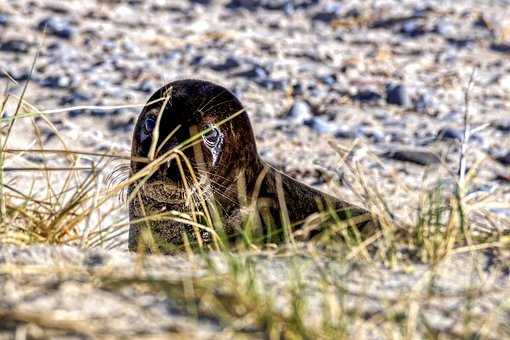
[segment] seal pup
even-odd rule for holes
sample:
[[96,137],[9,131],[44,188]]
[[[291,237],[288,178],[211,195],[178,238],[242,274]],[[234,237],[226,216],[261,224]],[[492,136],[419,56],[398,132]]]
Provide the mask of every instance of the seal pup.
[[347,220],[361,229],[374,220],[370,212],[308,186],[275,169],[261,159],[258,155],[254,136],[248,116],[239,100],[229,91],[223,87],[207,81],[188,79],[172,82],[162,87],[153,94],[139,115],[132,135],[131,164],[131,176],[144,171],[146,175],[131,183],[128,189],[130,226],[129,233],[129,249],[133,251],[138,249],[142,228],[148,228],[161,251],[168,252],[165,247],[182,245],[185,240],[196,243],[212,242],[214,231],[185,222],[179,212],[200,219],[203,226],[208,220],[230,239],[249,234],[272,243],[296,236],[306,240],[318,233],[322,222],[321,211],[329,210],[338,219]]

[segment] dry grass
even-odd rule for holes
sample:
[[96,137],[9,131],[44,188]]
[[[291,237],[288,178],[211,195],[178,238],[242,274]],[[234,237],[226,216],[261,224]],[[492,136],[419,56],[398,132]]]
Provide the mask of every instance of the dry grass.
[[[364,324],[384,332],[385,336],[412,339],[418,334],[426,338],[440,338],[441,332],[420,315],[422,307],[437,296],[427,290],[434,280],[434,268],[453,254],[468,252],[474,254],[487,249],[509,249],[510,237],[502,230],[510,230],[510,220],[491,212],[493,208],[510,208],[510,204],[499,202],[497,197],[488,194],[481,198],[468,194],[482,160],[466,172],[466,155],[469,151],[469,88],[466,92],[465,133],[459,156],[459,173],[452,175],[453,187],[441,183],[420,193],[421,198],[413,222],[402,222],[390,209],[387,199],[377,188],[366,181],[367,175],[353,155],[357,146],[347,149],[334,145],[342,158],[344,170],[358,180],[349,188],[381,219],[381,228],[368,236],[363,236],[347,221],[343,221],[325,207],[323,214],[332,214],[334,222],[320,235],[305,246],[295,243],[292,227],[287,222],[282,229],[289,244],[271,252],[292,258],[309,257],[314,261],[320,277],[318,297],[310,302],[310,284],[301,274],[300,260],[291,261],[295,268],[284,293],[288,301],[288,308],[278,308],[274,291],[269,290],[256,270],[256,255],[275,247],[254,238],[248,231],[244,235],[244,243],[238,248],[229,244],[221,230],[221,222],[215,218],[214,209],[199,191],[192,199],[198,200],[189,214],[167,212],[144,219],[169,219],[210,231],[214,241],[209,244],[185,245],[189,257],[199,256],[206,261],[207,274],[197,278],[170,280],[159,280],[145,276],[120,277],[112,274],[94,276],[105,289],[120,289],[126,286],[145,287],[155,292],[162,292],[185,307],[190,316],[215,318],[227,333],[259,338],[319,338],[342,339],[357,333],[352,326]],[[115,199],[132,183],[143,182],[164,162],[174,158],[183,173],[185,166],[192,173],[190,186],[199,182],[182,150],[196,143],[200,133],[160,157],[154,157],[155,145],[145,168],[138,173],[109,185],[103,180],[111,171],[114,161],[127,161],[131,157],[114,152],[100,153],[89,150],[71,150],[47,117],[69,109],[59,109],[43,112],[24,100],[26,85],[19,99],[5,94],[0,100],[0,113],[14,100],[16,109],[13,115],[2,118],[2,150],[0,154],[0,242],[20,245],[45,244],[68,244],[83,247],[117,247],[126,234],[128,226],[127,218],[112,221],[111,216],[123,210],[126,202]],[[388,301],[388,309],[368,316],[345,304],[346,289],[323,267],[324,260],[347,264],[361,260],[368,267],[380,262],[394,267],[421,262],[431,266],[423,279],[424,285],[397,301]],[[50,316],[42,316],[0,309],[0,319],[35,324],[42,328],[59,329],[94,336],[95,329],[87,324],[57,321]],[[463,310],[464,327],[443,333],[441,337],[458,338],[485,336],[508,336],[508,329],[486,327],[495,323],[496,312],[481,320],[471,316],[473,311]],[[9,148],[9,141],[14,125],[20,119],[29,120],[33,128],[36,147],[21,149]],[[39,166],[10,166],[11,161],[27,154],[36,154],[44,158],[48,155],[59,158],[56,166],[46,160]],[[52,128],[61,142],[61,149],[47,149],[41,138],[40,123]],[[483,217],[487,225],[496,226],[493,232],[481,233],[474,228],[472,216]],[[211,249],[227,264],[221,270],[208,254]],[[320,313],[311,319],[309,304],[320,304]],[[152,236],[146,234],[147,247],[156,249]],[[467,299],[476,299],[481,292],[466,292]],[[250,230],[253,217],[247,217],[245,230]],[[21,177],[25,184],[21,188],[14,185]],[[245,255],[247,250],[255,257],[239,256],[238,251]],[[136,189],[126,200],[136,199]],[[84,158],[89,160],[84,167]]]

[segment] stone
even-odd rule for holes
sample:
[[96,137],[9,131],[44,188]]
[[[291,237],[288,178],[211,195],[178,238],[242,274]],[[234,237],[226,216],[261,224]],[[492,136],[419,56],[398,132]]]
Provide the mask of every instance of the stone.
[[439,130],[436,136],[436,140],[443,141],[451,140],[462,141],[464,137],[463,131],[449,127],[444,127]]
[[63,39],[71,39],[74,34],[74,30],[72,28],[69,23],[57,17],[48,17],[43,19],[39,22],[37,26],[38,30],[42,31],[46,30],[47,34],[56,36]]
[[416,20],[410,20],[403,23],[400,29],[400,33],[406,36],[411,38],[415,38],[423,35],[427,33],[427,31],[424,26],[420,21]]
[[336,129],[336,127],[332,124],[320,118],[316,117],[310,119],[305,121],[304,124],[320,134],[327,134],[334,133]]
[[357,101],[364,102],[372,102],[377,101],[381,99],[381,95],[378,93],[374,91],[370,90],[359,90],[352,98]]
[[293,104],[289,110],[286,115],[286,118],[290,121],[301,124],[308,120],[312,118],[312,115],[310,106],[307,102],[300,100],[296,100]]
[[0,43],[0,51],[6,52],[19,53],[25,54],[29,51],[30,47],[30,44],[29,44],[23,40],[19,39],[13,39]]
[[491,127],[495,128],[496,129],[505,133],[510,133],[510,119],[499,119],[492,122],[491,123]]
[[392,104],[404,107],[408,107],[412,104],[406,88],[404,84],[388,84],[386,87],[386,101],[388,104]]
[[386,158],[404,162],[407,162],[425,166],[436,164],[441,162],[440,157],[436,154],[430,151],[422,149],[414,148],[401,148],[398,147],[387,150],[380,155]]
[[39,82],[40,85],[44,87],[53,88],[66,88],[70,87],[73,83],[73,79],[72,78],[68,76],[50,75]]
[[229,71],[233,69],[237,68],[242,64],[234,57],[227,57],[225,61],[226,62],[211,65],[210,68],[215,71]]
[[502,164],[508,166],[510,166],[510,151],[507,151],[506,153],[499,156],[496,156],[495,159]]

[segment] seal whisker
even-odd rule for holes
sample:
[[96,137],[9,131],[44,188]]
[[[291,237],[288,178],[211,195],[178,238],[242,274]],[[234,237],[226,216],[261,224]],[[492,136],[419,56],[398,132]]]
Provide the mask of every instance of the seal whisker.
[[[122,163],[115,165],[112,171],[106,176],[104,181],[108,190],[117,184],[123,183],[129,179],[131,171],[130,164],[123,162]],[[120,191],[119,192],[119,201],[123,203],[126,202],[127,196],[127,187]]]
[[212,107],[208,108],[206,112],[203,113],[209,114],[212,113],[213,109],[221,105],[222,105],[235,101],[231,99],[229,99],[214,105]]
[[217,95],[213,96],[206,104],[200,107],[197,111],[203,113],[203,110],[208,110],[210,109],[205,107],[211,104],[214,103],[215,100],[225,93],[225,91],[220,91]]
[[[204,170],[200,170],[197,172],[201,175],[204,175],[208,177],[214,177],[212,176],[225,180],[229,181],[232,180],[226,177],[221,176],[214,173],[205,171]],[[220,185],[220,183],[216,182],[214,183]],[[223,187],[227,187],[225,186],[223,185]]]

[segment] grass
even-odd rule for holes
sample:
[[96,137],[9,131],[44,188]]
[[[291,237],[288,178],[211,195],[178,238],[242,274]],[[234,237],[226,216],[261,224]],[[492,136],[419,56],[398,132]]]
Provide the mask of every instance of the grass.
[[[146,216],[144,220],[169,219],[210,231],[213,236],[213,243],[185,244],[184,254],[192,264],[198,260],[202,275],[191,271],[182,277],[157,277],[144,272],[145,248],[156,249],[154,237],[148,233],[138,255],[140,272],[126,276],[106,271],[86,274],[102,289],[121,292],[126,287],[152,291],[176,302],[189,318],[211,320],[220,326],[222,334],[238,337],[277,339],[342,339],[374,333],[387,338],[463,338],[504,337],[510,334],[508,327],[496,319],[509,308],[503,303],[490,313],[481,316],[473,306],[488,292],[476,288],[461,290],[463,304],[452,327],[440,328],[431,320],[427,311],[432,303],[448,298],[448,294],[434,288],[441,265],[460,253],[471,253],[478,278],[484,276],[475,258],[483,251],[505,251],[509,249],[510,236],[500,230],[510,230],[510,220],[492,212],[497,208],[510,208],[508,202],[500,202],[497,191],[480,197],[469,192],[477,179],[477,172],[484,164],[482,159],[466,171],[470,137],[469,94],[470,81],[466,91],[465,132],[459,155],[459,171],[430,185],[414,195],[416,206],[405,221],[393,210],[387,196],[368,180],[369,176],[353,155],[361,145],[355,144],[350,148],[331,145],[340,154],[342,170],[356,180],[348,187],[381,221],[380,228],[369,235],[362,235],[327,207],[321,213],[332,217],[326,230],[306,244],[298,243],[294,236],[300,236],[287,222],[283,227],[286,244],[279,246],[262,241],[256,234],[255,218],[247,215],[242,242],[231,246],[222,233],[221,220],[200,191],[196,197],[198,208],[188,213],[167,212],[154,216]],[[196,143],[199,133],[172,151],[156,158],[154,144],[146,168],[129,178],[110,173],[116,162],[121,161],[121,171],[130,157],[113,151],[71,150],[47,116],[76,108],[40,111],[24,99],[27,85],[19,98],[9,97],[7,89],[0,101],[0,113],[14,101],[14,115],[3,117],[0,159],[0,243],[22,246],[40,244],[114,248],[123,244],[128,226],[124,211],[126,202],[117,199],[130,183],[142,182],[164,162],[175,158],[182,171],[186,167],[192,171],[191,185],[198,181],[182,150]],[[366,293],[348,286],[330,269],[357,266],[378,272],[380,266],[412,270],[416,267],[426,268],[422,278],[408,291],[393,298],[377,296],[368,288]],[[39,315],[0,307],[0,319],[12,325],[34,324],[41,328],[100,337],[104,332],[87,323],[54,318],[51,314]],[[34,142],[31,148],[10,148],[8,141],[18,120],[29,121],[33,129]],[[54,130],[62,148],[49,148],[42,142],[41,123]],[[272,262],[285,264],[288,274],[277,287],[271,286]],[[42,164],[11,165],[21,156],[35,154],[43,158]],[[486,224],[498,227],[492,232],[478,232],[472,216],[481,217]],[[379,307],[371,311],[351,302],[367,303],[374,299],[378,301]],[[13,275],[13,269],[4,266],[1,272]],[[136,199],[136,189],[125,201]],[[109,185],[103,178],[112,174]],[[313,225],[315,220],[312,216],[306,223]]]

